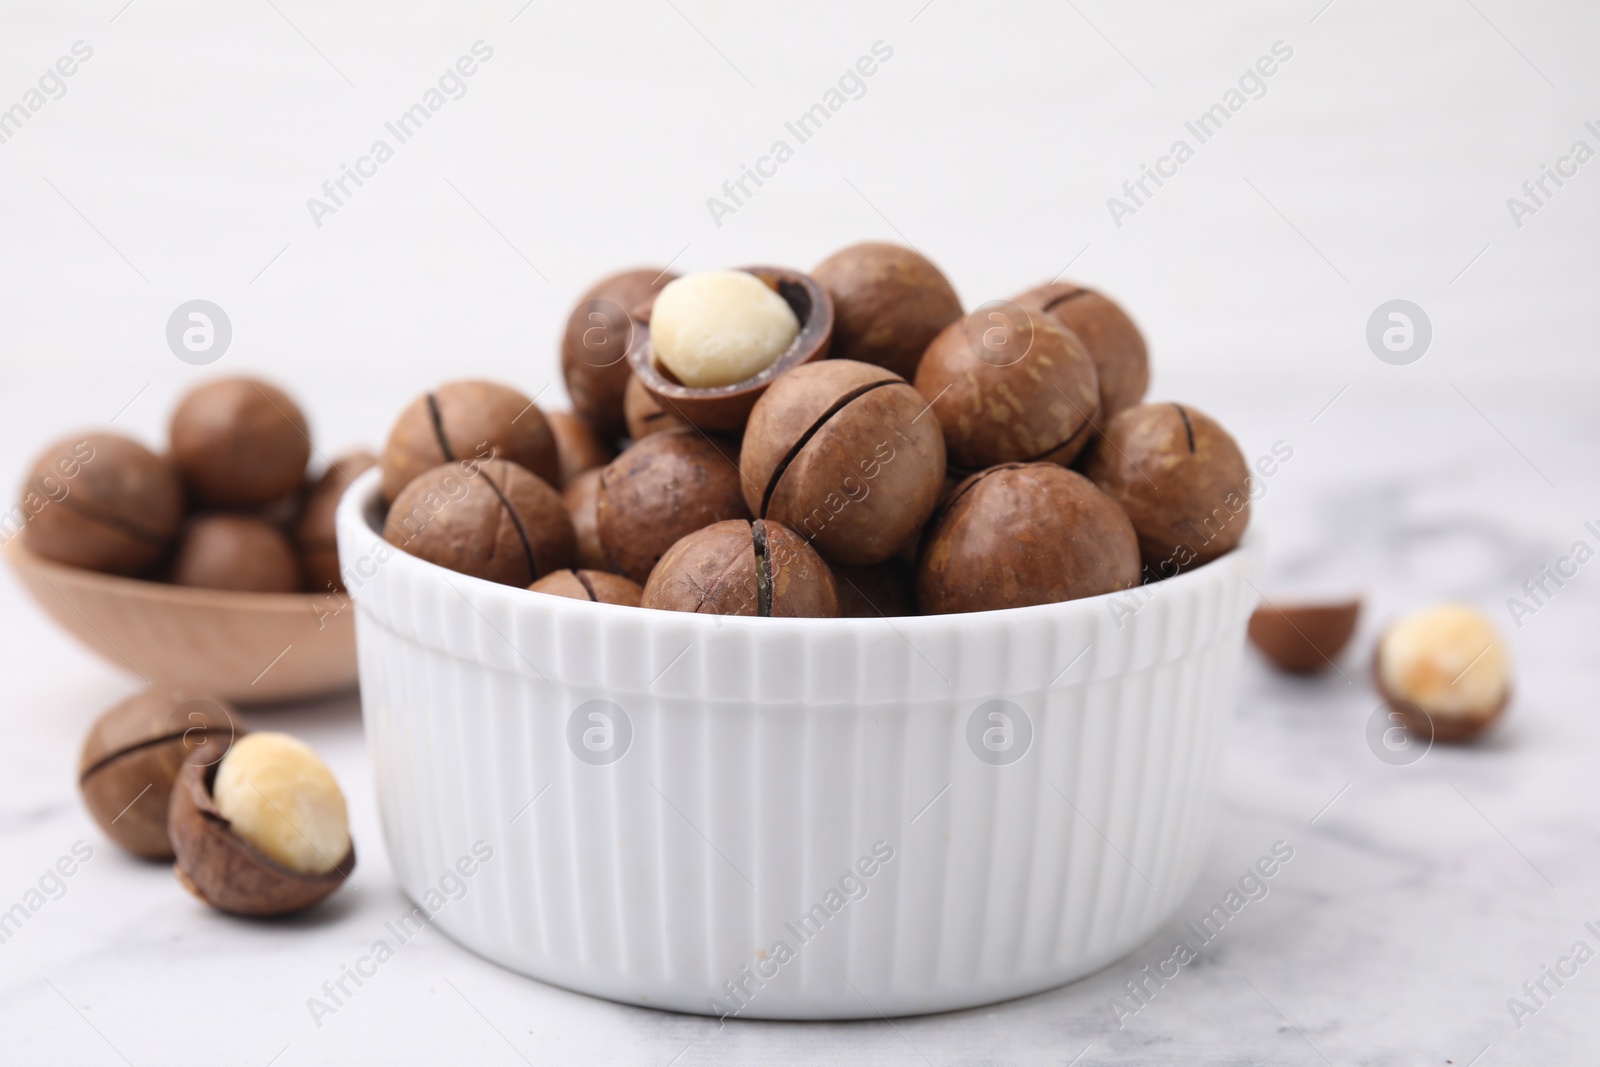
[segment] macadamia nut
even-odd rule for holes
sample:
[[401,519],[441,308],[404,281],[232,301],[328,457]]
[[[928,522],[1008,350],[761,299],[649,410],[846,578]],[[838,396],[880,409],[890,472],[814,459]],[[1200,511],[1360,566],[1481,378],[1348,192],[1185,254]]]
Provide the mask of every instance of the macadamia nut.
[[719,387],[744,381],[766,369],[790,346],[801,328],[794,311],[779,295],[753,275],[740,271],[709,271],[684,276],[667,285],[656,299],[650,321],[651,339],[657,359],[684,385],[697,388]]
[[1384,635],[1378,651],[1378,669],[1381,688],[1394,697],[1415,704],[1435,720],[1478,719],[1493,714],[1503,705],[1509,689],[1509,661],[1504,647],[1490,622],[1479,612],[1463,604],[1445,604],[1404,617]]
[[233,831],[259,852],[283,866],[305,874],[323,874],[335,868],[351,849],[345,798],[331,772],[308,745],[286,734],[266,732],[247,735],[236,740],[217,770],[212,792],[217,809],[231,824]]

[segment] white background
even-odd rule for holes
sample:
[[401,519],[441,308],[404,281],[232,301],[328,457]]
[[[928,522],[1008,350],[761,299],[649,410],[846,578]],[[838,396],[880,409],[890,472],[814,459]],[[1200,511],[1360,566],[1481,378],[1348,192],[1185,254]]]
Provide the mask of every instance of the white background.
[[[379,443],[403,402],[441,379],[490,376],[557,400],[556,341],[568,306],[595,277],[625,265],[672,262],[680,271],[769,261],[807,268],[841,245],[868,238],[910,241],[944,267],[969,307],[1067,272],[1122,299],[1151,339],[1155,397],[1188,399],[1230,425],[1252,456],[1285,439],[1297,449],[1255,519],[1270,538],[1274,586],[1362,587],[1370,597],[1364,641],[1384,617],[1439,596],[1467,597],[1506,620],[1503,601],[1600,515],[1594,460],[1600,161],[1591,161],[1518,229],[1505,202],[1600,121],[1600,7],[1487,0],[1002,4],[962,0],[776,5],[680,0],[611,4],[310,3],[306,0],[23,4],[0,6],[0,109],[12,105],[79,39],[95,54],[0,152],[0,480],[12,485],[45,439],[109,421],[159,444],[175,396],[208,376],[249,371],[272,377],[303,401],[323,451]],[[1005,1009],[878,1027],[734,1027],[611,1007],[506,975],[433,936],[329,1028],[311,1030],[302,1001],[403,905],[386,869],[353,699],[278,714],[325,751],[347,788],[363,860],[354,885],[319,915],[279,929],[209,916],[153,869],[118,857],[78,809],[70,772],[86,724],[136,685],[47,626],[8,575],[0,577],[0,720],[12,739],[0,748],[0,907],[11,902],[78,836],[100,849],[78,883],[0,953],[0,1041],[26,1062],[246,1063],[437,1059],[642,1062],[1040,1062],[1091,1062],[1320,1061],[1441,1062],[1544,1061],[1589,1042],[1600,979],[1588,974],[1523,1032],[1508,1027],[1503,1002],[1599,915],[1592,833],[1595,576],[1588,575],[1514,638],[1520,704],[1492,747],[1434,758],[1403,784],[1361,747],[1363,645],[1352,654],[1350,690],[1292,688],[1249,666],[1214,857],[1188,911],[1208,905],[1275,836],[1305,843],[1295,869],[1249,930],[1123,1033],[1108,1026],[1103,1001],[1137,966]],[[705,204],[880,39],[894,58],[736,214],[717,227]],[[338,212],[316,227],[305,204],[480,39],[494,58]],[[1106,204],[1280,40],[1294,58],[1120,229]],[[184,365],[165,346],[167,316],[193,297],[218,302],[233,320],[233,348],[210,369]],[[1433,348],[1410,367],[1380,364],[1363,339],[1369,313],[1391,298],[1415,300],[1433,320]],[[1350,794],[1312,827],[1306,820],[1351,781]]]

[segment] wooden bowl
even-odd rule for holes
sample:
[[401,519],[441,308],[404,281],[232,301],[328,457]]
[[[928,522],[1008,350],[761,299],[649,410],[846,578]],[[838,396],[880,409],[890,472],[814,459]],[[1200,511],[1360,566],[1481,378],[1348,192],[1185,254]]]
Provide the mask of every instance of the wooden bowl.
[[31,595],[62,626],[105,659],[156,683],[214,695],[242,704],[299,700],[352,689],[357,683],[354,607],[344,594],[266,594],[197,589],[104,574],[58,564],[33,554],[15,537],[4,546],[10,564]]
[[677,416],[704,432],[740,433],[754,405],[771,382],[790,368],[827,357],[834,323],[833,303],[824,289],[809,276],[784,267],[752,266],[740,269],[757,277],[789,304],[800,322],[800,331],[792,343],[770,366],[748,379],[725,386],[700,388],[683,385],[656,361],[648,335],[649,307],[633,313],[637,328],[642,328],[642,338],[627,353],[635,377],[662,410]]

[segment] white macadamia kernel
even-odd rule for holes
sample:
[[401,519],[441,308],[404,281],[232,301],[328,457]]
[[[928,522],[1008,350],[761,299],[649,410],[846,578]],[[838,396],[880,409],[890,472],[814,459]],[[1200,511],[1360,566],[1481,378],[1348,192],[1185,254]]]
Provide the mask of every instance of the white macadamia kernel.
[[1491,623],[1478,611],[1462,604],[1445,604],[1401,618],[1383,637],[1378,658],[1383,687],[1394,696],[1413,702],[1432,717],[1465,718],[1483,715],[1497,709],[1507,694],[1509,661],[1504,647]]
[[269,859],[303,874],[323,874],[333,869],[348,853],[350,846],[346,802],[332,773],[307,744],[284,733],[249,733],[235,740],[216,772],[211,794],[219,812],[231,823],[232,831]]
[[797,316],[787,303],[761,280],[744,271],[709,271],[684,275],[665,286],[655,300],[650,317],[651,343],[657,360],[682,384],[696,388],[709,388],[734,384],[751,378],[770,366],[791,344],[801,328]]

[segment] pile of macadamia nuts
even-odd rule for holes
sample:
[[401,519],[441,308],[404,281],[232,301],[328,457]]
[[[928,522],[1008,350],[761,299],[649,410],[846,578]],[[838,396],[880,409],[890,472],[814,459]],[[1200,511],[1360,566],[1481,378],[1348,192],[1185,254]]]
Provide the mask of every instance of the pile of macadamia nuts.
[[22,542],[34,554],[69,566],[193,587],[256,593],[328,592],[341,590],[333,517],[340,495],[355,477],[378,462],[369,452],[355,452],[332,460],[315,480],[307,477],[312,448],[306,417],[290,397],[270,383],[248,378],[226,378],[199,386],[183,397],[170,419],[170,450],[162,455],[121,434],[94,432],[63,438],[39,453],[22,488],[22,505],[28,516]]
[[322,901],[348,878],[356,863],[345,799],[330,770],[307,744],[284,733],[248,732],[235,710],[224,700],[153,687],[108,710],[92,727],[80,755],[79,784],[87,809],[109,838],[129,853],[154,861],[174,860],[178,882],[207,904],[228,913],[261,917],[292,913]]
[[771,265],[685,274],[644,267],[603,278],[582,296],[568,318],[560,357],[573,412],[545,412],[515,388],[482,381],[454,381],[416,399],[397,420],[381,458],[386,540],[423,559],[477,577],[577,599],[679,611],[755,616],[866,617],[982,611],[1057,602],[1123,590],[1207,563],[1236,547],[1249,523],[1252,475],[1234,440],[1213,419],[1185,404],[1142,402],[1150,379],[1146,342],[1129,316],[1107,296],[1076,285],[1051,283],[966,312],[942,271],[916,250],[864,242],[830,255],[809,274]]

